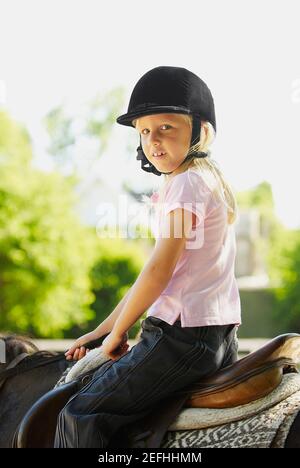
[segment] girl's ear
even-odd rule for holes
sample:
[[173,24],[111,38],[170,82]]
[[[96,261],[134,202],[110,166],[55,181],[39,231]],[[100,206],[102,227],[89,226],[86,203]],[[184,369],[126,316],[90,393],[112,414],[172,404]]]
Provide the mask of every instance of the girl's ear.
[[201,121],[201,131],[204,131],[205,133],[205,137],[206,139],[209,130],[206,122],[205,121]]

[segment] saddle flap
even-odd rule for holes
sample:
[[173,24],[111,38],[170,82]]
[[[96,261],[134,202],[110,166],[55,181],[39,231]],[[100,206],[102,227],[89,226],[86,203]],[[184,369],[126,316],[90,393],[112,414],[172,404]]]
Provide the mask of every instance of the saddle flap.
[[[72,381],[48,392],[35,402],[24,416],[16,433],[15,442],[17,448],[49,448],[53,447],[53,443],[58,415],[59,413],[71,397],[78,391],[79,385],[79,381]],[[48,423],[45,425],[45,420]]]

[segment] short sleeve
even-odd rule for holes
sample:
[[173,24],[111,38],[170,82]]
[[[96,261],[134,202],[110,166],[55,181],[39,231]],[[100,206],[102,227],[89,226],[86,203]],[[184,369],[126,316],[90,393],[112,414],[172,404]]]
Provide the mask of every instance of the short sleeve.
[[205,217],[207,198],[207,193],[201,189],[201,179],[196,174],[185,171],[171,179],[170,184],[167,188],[163,204],[163,212],[165,216],[174,209],[178,208],[182,208],[196,214],[196,224],[194,228],[195,229],[201,224],[203,223]]

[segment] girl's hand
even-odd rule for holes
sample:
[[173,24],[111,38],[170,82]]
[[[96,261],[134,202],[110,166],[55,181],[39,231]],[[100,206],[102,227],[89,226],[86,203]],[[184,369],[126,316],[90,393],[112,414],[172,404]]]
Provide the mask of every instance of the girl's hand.
[[104,340],[101,347],[103,351],[110,359],[115,360],[119,358],[126,353],[129,347],[128,342],[127,344],[128,336],[127,331],[124,335],[120,336],[117,335],[112,331]]
[[88,333],[77,339],[74,343],[65,354],[67,360],[80,360],[90,351],[84,347],[84,344],[96,339],[100,337],[94,332],[96,331],[91,331],[93,332]]

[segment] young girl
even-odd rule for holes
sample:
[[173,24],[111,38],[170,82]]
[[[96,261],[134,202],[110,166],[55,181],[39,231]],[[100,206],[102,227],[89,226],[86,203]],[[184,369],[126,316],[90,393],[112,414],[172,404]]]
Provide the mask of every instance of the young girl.
[[[158,193],[156,242],[152,255],[133,285],[109,317],[92,332],[78,339],[66,354],[68,359],[80,359],[86,354],[85,343],[109,333],[102,343],[103,350],[111,359],[108,366],[100,367],[95,373],[91,382],[70,399],[59,415],[54,447],[83,447],[106,448],[118,429],[149,414],[161,399],[174,393],[234,362],[237,358],[237,344],[236,331],[241,322],[240,299],[234,272],[236,248],[233,224],[236,217],[236,204],[234,195],[216,163],[210,157],[209,147],[216,133],[214,103],[209,88],[199,77],[185,68],[166,66],[160,66],[149,71],[138,81],[132,93],[127,113],[117,118],[117,122],[135,128],[140,136],[137,159],[141,161],[142,169],[157,175],[165,174],[165,182]],[[147,310],[147,317],[142,322],[141,340],[128,351],[127,331]]]

